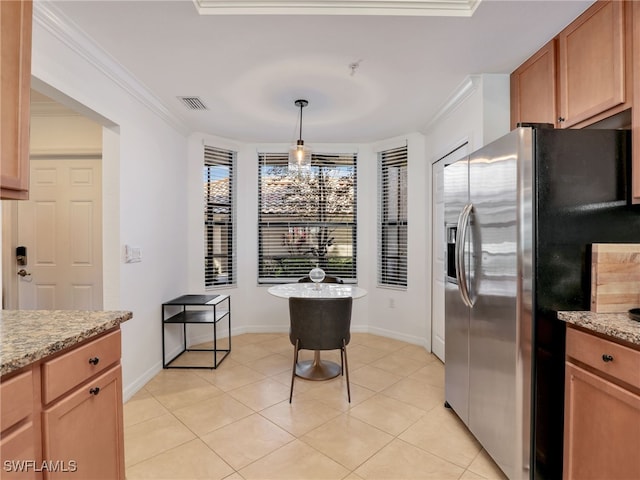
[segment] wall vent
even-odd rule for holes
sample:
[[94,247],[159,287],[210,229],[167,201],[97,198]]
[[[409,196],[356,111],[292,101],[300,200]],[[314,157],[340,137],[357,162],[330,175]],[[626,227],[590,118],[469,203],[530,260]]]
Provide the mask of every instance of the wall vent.
[[181,101],[188,109],[193,110],[206,110],[208,109],[201,99],[196,96],[182,96],[178,97]]

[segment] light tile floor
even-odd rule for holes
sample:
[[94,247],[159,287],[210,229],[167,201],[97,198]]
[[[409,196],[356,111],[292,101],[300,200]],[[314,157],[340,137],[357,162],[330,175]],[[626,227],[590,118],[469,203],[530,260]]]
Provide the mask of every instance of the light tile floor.
[[[444,407],[444,366],[438,359],[418,346],[373,335],[354,333],[347,349],[351,384],[351,404],[347,400],[345,377],[340,376],[332,380],[312,382],[296,378],[292,405],[288,402],[293,350],[286,334],[248,334],[232,337],[232,352],[216,370],[180,369],[163,370],[124,405],[126,475],[128,480],[141,479],[293,479],[297,480],[326,479],[438,479],[504,479],[504,476],[454,413]],[[188,353],[179,358],[191,365],[210,360],[210,353]],[[323,352],[323,358],[339,362],[339,352]],[[310,359],[313,352],[301,352],[302,359]]]

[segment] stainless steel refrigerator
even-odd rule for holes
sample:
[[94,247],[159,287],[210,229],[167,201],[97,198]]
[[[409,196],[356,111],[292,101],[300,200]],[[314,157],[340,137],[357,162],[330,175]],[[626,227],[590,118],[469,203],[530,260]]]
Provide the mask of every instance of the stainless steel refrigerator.
[[557,130],[523,126],[465,158],[444,168],[446,253],[445,292],[445,400],[510,479],[539,478],[561,478],[563,421],[565,325],[554,314],[560,310],[589,310],[590,270],[590,244],[598,242],[640,242],[640,210],[629,202],[630,136],[626,130]]

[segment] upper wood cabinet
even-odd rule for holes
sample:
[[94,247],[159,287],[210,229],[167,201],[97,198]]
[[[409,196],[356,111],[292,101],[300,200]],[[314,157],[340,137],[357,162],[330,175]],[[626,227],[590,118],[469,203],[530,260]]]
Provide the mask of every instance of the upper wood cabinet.
[[556,85],[556,40],[553,39],[511,74],[510,80],[511,108],[511,129],[516,128],[518,122],[525,118],[527,122],[540,123],[548,123],[555,124],[557,118]]
[[515,128],[518,123],[553,123],[558,128],[579,128],[586,127],[631,108],[632,148],[632,202],[640,205],[640,1],[619,1],[599,0],[589,8],[547,44],[511,74],[511,128]]
[[633,62],[633,74],[634,82],[632,116],[633,157],[632,178],[632,191],[633,203],[640,203],[640,0],[633,2],[633,25],[632,29],[633,35],[633,44],[632,49],[634,61]]
[[632,65],[626,65],[625,57],[626,51],[625,2],[615,1],[601,1],[596,3],[573,22],[558,35],[559,67],[559,126],[564,128],[573,126],[606,112],[613,114],[609,110],[616,108],[618,112],[630,106],[627,85],[631,83],[629,73]]
[[12,0],[10,1],[0,1],[0,107],[1,114],[0,131],[0,199],[24,199],[28,197],[29,177],[29,136],[30,102],[32,11],[32,0]]
[[600,0],[595,3],[534,55],[514,71],[511,76],[511,125],[513,129],[520,122],[552,123],[558,128],[581,128],[632,107],[633,89],[632,73],[634,60],[631,48],[632,19],[631,12],[634,2]]

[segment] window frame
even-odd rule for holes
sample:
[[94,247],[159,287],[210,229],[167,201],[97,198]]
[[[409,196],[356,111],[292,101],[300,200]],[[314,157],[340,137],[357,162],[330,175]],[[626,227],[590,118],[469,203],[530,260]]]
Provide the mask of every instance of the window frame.
[[[408,145],[378,152],[378,223],[377,286],[407,290],[408,284]],[[394,247],[392,248],[389,239],[395,236]],[[391,188],[392,177],[395,177],[395,189]],[[396,252],[392,256],[389,252],[395,247]],[[390,212],[395,214],[394,218],[390,217]],[[395,201],[395,207],[391,203]]]
[[[295,282],[317,265],[324,269],[326,274],[340,277],[346,283],[357,283],[357,153],[333,154],[311,153],[311,172],[307,175],[288,174],[288,153],[258,153],[258,187],[257,278],[258,284],[274,284]],[[317,255],[311,252],[292,251],[300,245],[299,241],[303,241],[304,248],[311,246]],[[299,211],[287,212],[297,197]],[[332,213],[327,208],[329,199],[335,199]],[[271,180],[273,187],[271,192],[262,191]],[[274,206],[281,206],[282,213],[273,213]],[[349,255],[339,254],[339,246],[348,251]],[[338,201],[346,196],[351,201],[347,203]],[[308,189],[305,198],[301,193],[304,188]],[[328,180],[322,184],[321,173]],[[276,246],[278,238],[282,238],[280,247]],[[263,202],[270,197],[274,200],[270,203]],[[315,235],[316,243],[308,239]],[[321,253],[329,249],[332,253]]]
[[[237,235],[236,216],[236,202],[237,180],[235,175],[237,159],[237,152],[231,150],[208,145],[204,145],[203,156],[204,232],[204,287],[208,290],[237,284],[236,251],[236,239]],[[216,192],[211,189],[212,182],[223,182],[227,182],[227,188]],[[227,175],[212,174],[211,166],[229,170]],[[215,259],[223,259],[218,264],[226,265],[226,272],[222,270],[216,272]],[[219,233],[220,237],[216,239],[215,227],[220,227]],[[226,250],[215,254],[216,247]],[[222,234],[226,229],[226,238],[223,242]]]

